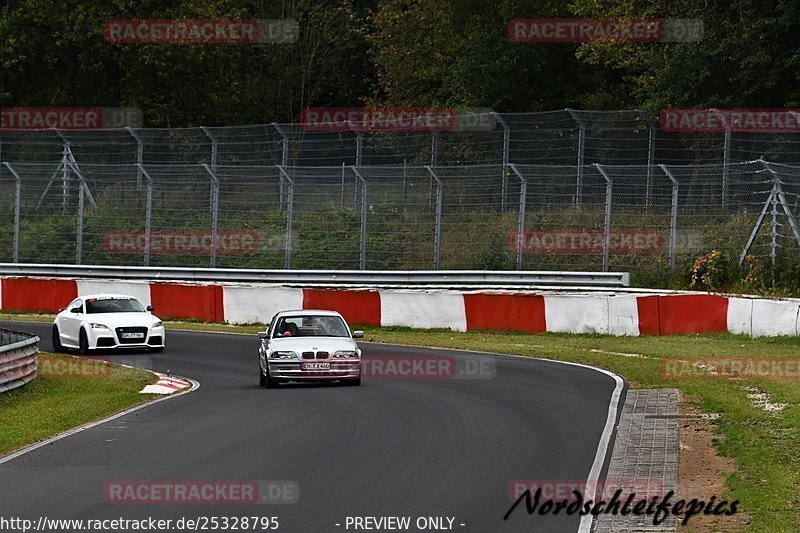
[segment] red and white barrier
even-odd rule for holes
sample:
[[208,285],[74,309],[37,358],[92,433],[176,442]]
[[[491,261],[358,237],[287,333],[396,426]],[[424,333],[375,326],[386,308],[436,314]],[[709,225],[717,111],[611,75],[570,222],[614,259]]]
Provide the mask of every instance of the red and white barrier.
[[53,313],[79,295],[94,293],[121,293],[136,296],[146,305],[153,305],[161,318],[196,319],[210,322],[265,323],[278,311],[289,309],[335,309],[352,324],[403,326],[415,328],[448,328],[454,331],[495,330],[516,330],[534,333],[545,332],[593,333],[630,336],[728,332],[753,336],[797,336],[800,332],[800,300],[771,300],[696,293],[634,294],[595,293],[518,293],[380,289],[374,290],[295,288],[266,285],[181,283],[29,278],[3,278],[0,287],[0,309]]

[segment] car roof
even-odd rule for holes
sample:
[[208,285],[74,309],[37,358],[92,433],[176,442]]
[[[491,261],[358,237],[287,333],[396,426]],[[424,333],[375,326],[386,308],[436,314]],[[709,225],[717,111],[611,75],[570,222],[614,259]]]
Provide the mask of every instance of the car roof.
[[323,316],[334,316],[341,317],[341,314],[336,311],[328,310],[302,309],[304,310],[289,310],[281,311],[277,316],[284,316],[288,315],[297,316],[308,316],[312,315]]
[[140,300],[135,297],[130,295],[109,293],[105,294],[98,294],[82,295],[77,298],[85,300],[95,298],[111,298],[134,299],[138,301]]

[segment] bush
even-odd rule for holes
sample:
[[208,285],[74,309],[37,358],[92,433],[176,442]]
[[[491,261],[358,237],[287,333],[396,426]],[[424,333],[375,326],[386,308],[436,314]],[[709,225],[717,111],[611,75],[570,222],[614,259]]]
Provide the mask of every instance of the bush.
[[730,264],[728,256],[724,253],[713,249],[710,253],[695,260],[691,271],[690,286],[693,290],[714,291],[720,291],[726,287],[731,278],[730,271]]

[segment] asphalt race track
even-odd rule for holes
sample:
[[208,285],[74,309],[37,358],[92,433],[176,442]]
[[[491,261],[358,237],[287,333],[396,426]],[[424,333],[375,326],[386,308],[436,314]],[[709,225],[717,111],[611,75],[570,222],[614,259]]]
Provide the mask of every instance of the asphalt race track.
[[[506,522],[502,518],[511,505],[509,486],[513,480],[586,480],[595,457],[616,382],[611,377],[591,369],[523,358],[469,355],[496,359],[496,375],[487,379],[365,379],[361,387],[289,385],[274,391],[258,387],[256,336],[171,331],[168,335],[168,349],[161,354],[135,354],[152,361],[152,368],[197,380],[201,388],[184,396],[159,403],[40,448],[0,465],[0,516],[30,518],[147,518],[170,519],[222,516],[278,516],[281,532],[322,532],[365,531],[345,527],[347,516],[412,516],[455,517],[453,530],[490,533],[512,531],[578,531],[579,516],[529,516],[521,504]],[[299,502],[279,505],[125,505],[105,503],[104,487],[110,480],[290,480],[299,484]],[[401,355],[465,357],[465,353],[360,343],[367,360]],[[51,350],[49,324],[3,324],[40,335],[42,351]],[[113,354],[110,358],[124,359],[135,355]]]

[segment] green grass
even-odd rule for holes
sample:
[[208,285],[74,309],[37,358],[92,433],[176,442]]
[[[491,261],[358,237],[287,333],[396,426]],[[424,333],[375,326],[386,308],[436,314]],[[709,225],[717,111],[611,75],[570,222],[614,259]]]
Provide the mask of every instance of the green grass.
[[0,395],[0,455],[123,410],[152,399],[152,395],[140,394],[140,390],[146,385],[156,381],[155,375],[140,369],[127,368],[97,360],[82,360],[79,369],[65,372],[58,369],[65,363],[75,363],[76,359],[63,355],[40,353],[40,377],[22,387]]

